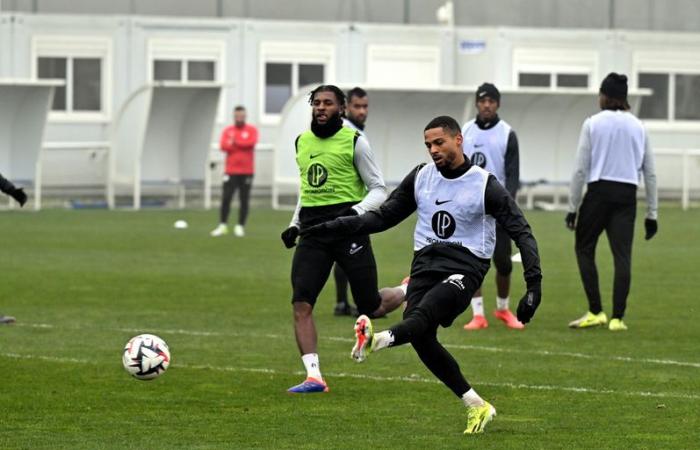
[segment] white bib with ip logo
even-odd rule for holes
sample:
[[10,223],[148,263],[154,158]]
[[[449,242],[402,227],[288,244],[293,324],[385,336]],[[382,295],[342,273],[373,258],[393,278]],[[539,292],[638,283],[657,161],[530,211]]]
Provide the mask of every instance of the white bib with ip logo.
[[478,166],[493,174],[501,184],[505,186],[505,156],[511,128],[504,120],[500,120],[496,125],[491,128],[484,130],[479,128],[474,119],[466,123],[462,129],[463,141],[462,147],[464,152],[470,159],[473,164]]
[[440,174],[435,164],[431,163],[423,167],[416,175],[414,193],[417,206],[418,219],[414,234],[414,250],[419,250],[432,244],[439,243],[465,247],[473,254],[481,258],[491,258],[495,245],[495,219],[485,213],[485,205],[484,196],[489,173],[474,165],[463,175],[454,179],[447,179]]

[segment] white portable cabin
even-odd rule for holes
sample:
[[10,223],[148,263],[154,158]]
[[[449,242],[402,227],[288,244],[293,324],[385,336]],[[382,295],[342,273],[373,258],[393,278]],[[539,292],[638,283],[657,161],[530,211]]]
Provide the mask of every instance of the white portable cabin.
[[203,181],[206,187],[210,184],[206,182],[209,172],[207,165],[222,85],[211,83],[181,83],[162,82],[145,85],[135,91],[126,99],[115,118],[111,131],[112,150],[110,154],[108,189],[108,206],[113,209],[116,204],[115,196],[126,188],[132,192],[134,209],[140,209],[142,187],[149,185],[172,186],[178,189],[180,194],[180,206],[184,207],[184,183],[191,181]]
[[[499,116],[513,127],[518,137],[520,153],[520,179],[525,186],[544,184],[551,186],[567,185],[570,180],[581,126],[585,118],[599,111],[597,92],[574,89],[554,91],[546,88],[502,89]],[[365,132],[388,185],[397,185],[416,164],[429,160],[423,141],[423,128],[433,118],[440,115],[450,115],[462,123],[475,116],[474,95],[476,87],[454,87],[438,88],[390,88],[374,87],[366,88],[370,104],[370,111]],[[304,93],[290,99],[283,110],[274,152],[274,174],[272,192],[272,202],[275,209],[282,207],[281,197],[297,196],[299,186],[299,176],[295,158],[294,142],[297,136],[309,127],[311,119],[311,108],[308,102],[309,88],[299,90]],[[639,109],[642,96],[651,94],[648,90],[631,91],[628,97],[634,113]],[[339,86],[345,91],[353,86]],[[528,206],[532,206],[530,196]]]
[[34,208],[38,210],[41,206],[41,154],[44,132],[53,97],[55,87],[64,85],[62,81],[45,80],[41,81],[14,79],[0,79],[0,171],[7,178],[20,185],[25,184],[33,185],[34,197]]

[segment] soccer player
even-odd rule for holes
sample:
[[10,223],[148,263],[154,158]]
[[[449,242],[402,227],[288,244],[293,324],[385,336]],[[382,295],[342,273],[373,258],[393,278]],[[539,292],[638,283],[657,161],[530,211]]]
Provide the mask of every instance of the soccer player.
[[[500,105],[500,92],[494,84],[484,83],[476,91],[475,105],[477,110],[476,118],[466,123],[462,128],[463,142],[463,151],[472,163],[494,175],[500,184],[504,186],[514,200],[519,186],[519,151],[517,137],[511,126],[499,117],[497,113]],[[511,240],[507,233],[500,225],[496,224],[496,242],[493,257],[496,273],[495,277],[497,290],[495,317],[505,323],[508,328],[521,329],[525,326],[518,321],[509,308],[509,296],[512,267],[511,254]],[[488,328],[488,322],[484,313],[484,301],[480,287],[471,302],[473,314],[472,320],[464,326],[464,330],[476,330]]]
[[214,237],[226,235],[229,231],[228,224],[231,202],[236,191],[239,190],[239,199],[240,205],[238,222],[234,228],[234,235],[242,238],[245,234],[245,225],[248,215],[250,194],[254,172],[254,150],[258,140],[258,131],[256,127],[246,123],[246,111],[244,107],[239,105],[234,108],[234,124],[225,128],[221,134],[220,143],[221,150],[226,153],[225,171],[222,198],[220,210],[220,223],[210,234]]
[[447,327],[468,307],[474,293],[480,287],[489,268],[496,241],[495,223],[500,224],[522,252],[527,292],[517,308],[517,319],[526,324],[533,316],[541,301],[541,274],[537,244],[528,223],[510,195],[494,176],[472,163],[463,153],[459,124],[452,117],[440,116],[429,122],[424,131],[424,141],[433,162],[427,165],[421,164],[411,171],[378,210],[367,212],[359,216],[341,217],[304,230],[307,235],[352,236],[380,232],[396,225],[416,211],[418,216],[414,234],[414,254],[406,298],[407,304],[402,321],[385,331],[374,333],[370,317],[361,315],[355,325],[356,342],[351,352],[352,358],[361,363],[371,352],[410,343],[422,361],[467,407],[467,434],[480,433],[496,413],[495,408],[479,396],[462,375],[458,363],[437,339],[438,326]]
[[[364,131],[365,125],[368,115],[369,102],[367,92],[360,87],[356,87],[347,92],[347,105],[343,119],[343,125],[353,129],[362,136],[366,138]],[[333,273],[336,286],[336,305],[334,309],[334,315],[339,316],[352,316],[356,317],[358,315],[357,308],[349,303],[347,294],[348,282],[347,277],[339,265],[335,263]]]
[[[5,178],[0,173],[0,191],[12,197],[19,203],[21,207],[25,204],[27,200],[27,196],[23,189],[24,188],[18,188],[10,181]],[[7,315],[0,313],[0,324],[10,324],[16,321],[15,317]]]
[[[569,211],[565,220],[567,228],[575,231],[575,248],[580,274],[590,309],[584,316],[569,323],[570,328],[584,328],[607,325],[607,317],[602,308],[595,254],[598,239],[602,232],[606,232],[614,261],[613,304],[612,318],[607,326],[611,331],[623,331],[628,329],[623,321],[631,279],[631,256],[636,210],[636,196],[640,173],[644,176],[647,208],[645,222],[646,240],[650,239],[657,233],[657,195],[653,153],[643,123],[629,111],[627,76],[610,72],[602,82],[599,91],[599,104],[601,111],[585,120],[582,126],[570,191]],[[587,191],[581,204],[583,185],[587,183]]]
[[[345,106],[345,95],[337,86],[321,85],[311,92],[312,117],[311,128],[297,137],[295,144],[301,184],[299,201],[290,225],[280,236],[288,249],[295,246],[300,229],[315,225],[337,217],[363,213],[377,208],[386,198],[386,189],[383,178],[376,164],[367,140],[354,130],[343,126],[342,116]],[[327,280],[334,262],[339,264],[348,277],[353,297],[360,313],[374,317],[382,316],[397,308],[404,301],[405,291],[400,287],[378,289],[376,265],[369,238],[366,234],[349,237],[323,237],[307,236],[300,238],[294,254],[291,273],[295,336],[307,374],[306,381],[288,390],[293,393],[328,392],[328,387],[320,372],[317,350],[317,335],[312,313],[317,297]]]

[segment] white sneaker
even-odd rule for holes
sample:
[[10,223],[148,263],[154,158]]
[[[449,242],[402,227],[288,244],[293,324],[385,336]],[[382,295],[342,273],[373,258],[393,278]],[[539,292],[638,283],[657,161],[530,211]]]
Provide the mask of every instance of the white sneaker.
[[217,237],[225,235],[229,233],[228,225],[224,224],[219,224],[214,230],[209,233],[213,237]]
[[238,224],[234,226],[234,235],[237,237],[244,237],[245,235],[244,227],[242,225]]

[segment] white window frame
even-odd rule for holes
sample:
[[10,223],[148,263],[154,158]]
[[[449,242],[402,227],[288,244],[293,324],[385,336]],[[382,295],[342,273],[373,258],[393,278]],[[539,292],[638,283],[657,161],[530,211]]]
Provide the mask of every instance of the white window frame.
[[[519,85],[519,73],[532,73],[549,74],[550,78],[549,89],[554,91],[564,89],[589,90],[597,86],[596,76],[598,72],[599,56],[597,51],[578,48],[545,48],[530,47],[526,48],[516,48],[513,52],[513,62],[512,85],[519,87],[528,87]],[[588,86],[584,88],[576,87],[559,87],[556,82],[557,75],[588,75]]]
[[649,73],[669,75],[669,86],[668,111],[669,115],[667,119],[642,119],[649,129],[657,129],[661,130],[676,129],[690,130],[695,131],[700,130],[700,120],[681,120],[675,119],[675,88],[675,75],[700,75],[700,50],[670,51],[666,50],[662,51],[655,50],[651,51],[636,51],[633,55],[633,75],[631,82],[635,88],[641,88],[638,84],[640,73]]
[[417,86],[409,86],[412,87],[420,88],[440,86],[441,74],[441,58],[440,48],[432,45],[407,45],[385,44],[368,44],[366,54],[366,79],[368,84],[372,84],[371,75],[372,64],[374,60],[417,61],[430,63],[433,65],[435,82],[427,85]]
[[72,74],[72,64],[68,64],[68,60],[79,58],[97,58],[101,60],[101,86],[100,111],[73,111],[72,108],[65,111],[51,111],[47,119],[52,122],[107,122],[111,119],[112,103],[112,64],[113,46],[111,38],[100,36],[37,35],[32,38],[31,49],[31,75],[32,79],[38,80],[38,58],[67,58],[66,87],[67,107],[72,104],[73,83]]
[[[216,39],[197,39],[165,38],[148,38],[146,60],[148,82],[154,82],[154,64],[156,60],[180,61],[181,67],[181,83],[185,84],[192,83],[207,83],[207,81],[187,81],[187,61],[201,61],[214,62],[215,67],[213,84],[222,85],[226,78],[226,41]],[[225,103],[226,99],[222,89],[217,112],[216,123],[222,123],[226,121]]]
[[310,42],[289,42],[268,41],[260,43],[260,52],[258,74],[258,89],[259,122],[266,125],[275,125],[279,123],[282,114],[270,114],[265,111],[266,71],[266,63],[292,64],[292,76],[291,85],[292,89],[291,98],[299,94],[298,77],[298,69],[300,64],[318,64],[324,66],[324,84],[333,83],[335,78],[335,47],[331,44],[325,44]]

